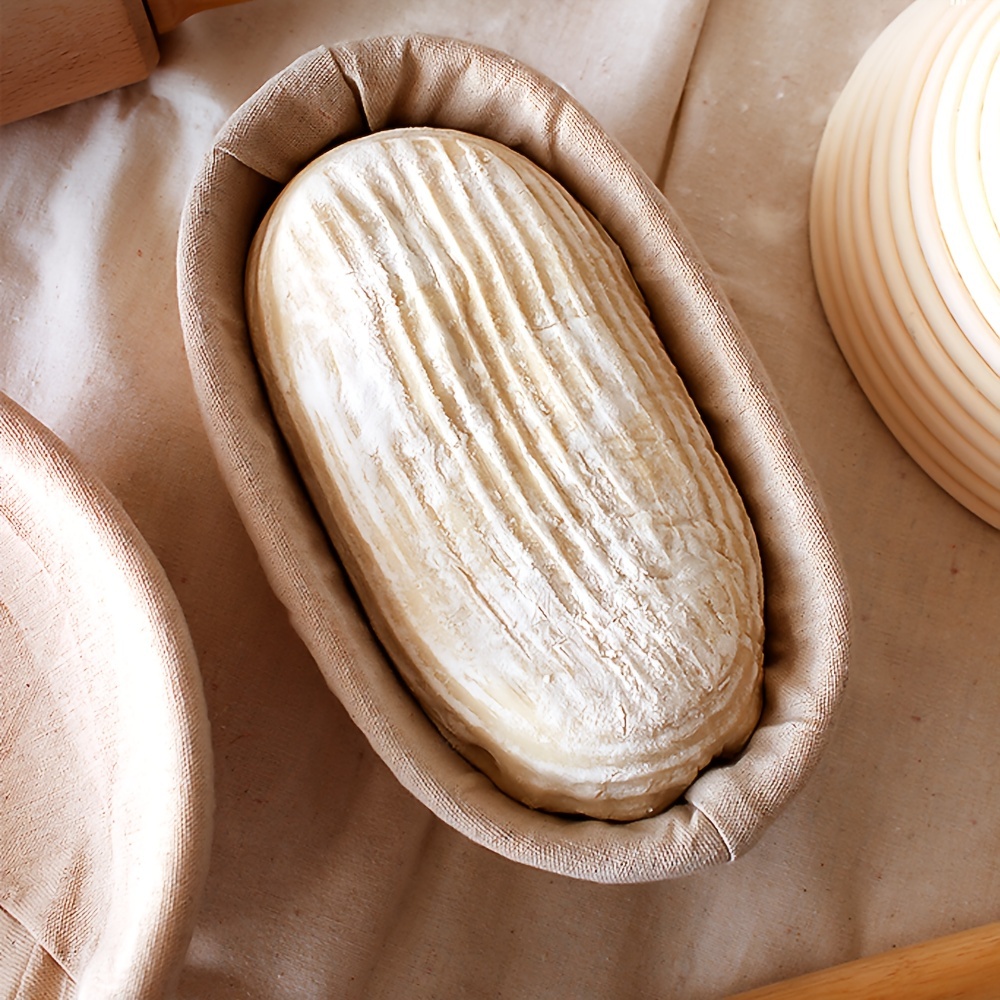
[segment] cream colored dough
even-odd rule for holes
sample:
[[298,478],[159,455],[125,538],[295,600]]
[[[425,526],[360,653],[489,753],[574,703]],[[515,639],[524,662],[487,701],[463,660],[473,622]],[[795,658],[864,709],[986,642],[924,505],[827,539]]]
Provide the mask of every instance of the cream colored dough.
[[248,269],[248,319],[276,415],[378,636],[423,707],[452,743],[508,793],[534,807],[621,820],[649,815],[672,803],[712,757],[741,747],[759,715],[762,653],[762,581],[754,537],[741,501],[654,329],[622,255],[597,223],[542,170],[501,144],[449,131],[407,129],[346,143],[312,163],[284,190],[257,235]]

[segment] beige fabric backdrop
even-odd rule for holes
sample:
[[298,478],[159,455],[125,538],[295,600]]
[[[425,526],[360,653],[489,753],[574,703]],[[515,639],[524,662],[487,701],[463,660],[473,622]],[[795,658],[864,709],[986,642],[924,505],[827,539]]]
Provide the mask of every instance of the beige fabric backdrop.
[[[162,64],[149,82],[0,130],[1,388],[64,438],[119,498],[161,561],[184,609],[201,666],[213,732],[217,805],[211,868],[180,990],[186,997],[713,997],[826,964],[1000,918],[1000,751],[995,735],[1000,709],[1000,535],[962,510],[923,475],[881,426],[838,354],[818,305],[808,263],[806,217],[810,167],[827,112],[859,55],[904,2],[733,0],[481,4],[442,0],[411,3],[256,0],[199,16],[164,41]],[[450,34],[506,50],[566,86],[662,185],[726,291],[774,384],[824,493],[855,603],[852,678],[832,742],[809,784],[746,856],[731,865],[685,879],[636,887],[599,886],[532,871],[495,856],[445,827],[398,785],[333,699],[268,587],[214,465],[195,405],[181,339],[174,289],[177,217],[200,157],[229,113],[273,73],[316,44],[411,30]]]

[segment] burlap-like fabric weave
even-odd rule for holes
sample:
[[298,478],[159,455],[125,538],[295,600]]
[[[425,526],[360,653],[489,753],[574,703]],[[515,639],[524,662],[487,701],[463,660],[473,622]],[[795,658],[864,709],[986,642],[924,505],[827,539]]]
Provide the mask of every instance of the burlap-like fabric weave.
[[[555,872],[602,882],[639,882],[678,876],[736,857],[753,843],[766,822],[802,783],[815,762],[845,681],[849,641],[849,601],[817,493],[758,362],[662,195],[584,111],[554,84],[504,55],[458,41],[426,36],[380,38],[308,53],[277,76],[237,111],[218,137],[192,189],[182,222],[179,247],[179,295],[188,356],[205,421],[225,478],[273,585],[335,694],[400,781],[438,815],[475,841],[511,859]],[[662,815],[626,824],[562,818],[525,809],[505,796],[449,748],[397,680],[357,607],[272,420],[249,346],[243,307],[243,271],[249,241],[268,204],[301,166],[335,143],[372,130],[417,124],[464,129],[509,144],[551,172],[599,219],[622,248],[666,344],[747,503],[760,542],[765,572],[767,641],[764,717],[745,751],[736,761],[704,771],[681,802]]]
[[179,977],[207,875],[213,799],[212,758],[208,719],[195,655],[184,617],[161,566],[113,496],[85,471],[58,438],[0,393],[0,793],[0,998],[137,1000],[167,996]]

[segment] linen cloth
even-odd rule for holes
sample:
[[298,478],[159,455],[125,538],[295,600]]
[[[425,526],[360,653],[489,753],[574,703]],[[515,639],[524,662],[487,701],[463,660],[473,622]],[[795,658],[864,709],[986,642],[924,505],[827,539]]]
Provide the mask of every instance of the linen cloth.
[[113,497],[86,472],[58,440],[10,400],[0,394],[0,697],[3,709],[0,724],[0,996],[156,999],[179,977],[203,888],[211,845],[212,771],[209,725],[196,658],[181,609],[159,564]]
[[[178,993],[181,997],[664,996],[709,998],[1000,917],[1000,812],[996,720],[1000,711],[1000,535],[957,505],[919,471],[875,416],[836,349],[815,295],[805,229],[811,166],[826,116],[856,61],[905,0],[829,4],[756,0],[481,5],[433,0],[413,4],[256,0],[197,16],[162,40],[162,61],[150,81],[0,130],[3,286],[0,290],[0,387],[61,436],[117,496],[161,562],[184,610],[200,663],[212,727],[217,802],[211,868]],[[390,775],[334,697],[275,599],[215,466],[191,388],[175,299],[174,259],[181,206],[202,156],[231,112],[276,71],[319,44],[414,31],[453,35],[506,51],[564,85],[661,186],[734,306],[820,485],[851,588],[855,612],[851,680],[829,745],[812,777],[747,854],[734,863],[680,879],[637,886],[603,886],[539,872],[496,856],[440,822]]]

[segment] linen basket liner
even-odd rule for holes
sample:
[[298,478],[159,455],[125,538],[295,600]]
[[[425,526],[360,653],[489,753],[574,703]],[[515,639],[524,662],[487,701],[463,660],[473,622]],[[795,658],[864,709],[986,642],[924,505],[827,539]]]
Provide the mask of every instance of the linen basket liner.
[[208,718],[196,656],[179,603],[159,562],[113,495],[83,467],[58,437],[0,392],[0,719],[0,787],[4,792],[0,828],[0,997],[139,999],[164,997],[176,985],[193,929],[209,863],[213,806],[212,757]]
[[[849,600],[816,487],[749,343],[662,194],[586,112],[557,85],[502,53],[453,39],[415,35],[381,37],[310,51],[272,79],[235,112],[218,136],[196,179],[183,215],[178,262],[179,296],[187,350],[202,413],[225,479],[274,588],[334,693],[402,784],[443,820],[473,840],[510,859],[556,873],[606,883],[632,883],[676,877],[737,857],[750,847],[774,813],[802,785],[820,753],[846,678],[849,638]],[[660,815],[623,824],[557,816],[528,809],[506,796],[448,745],[402,685],[365,622],[275,425],[256,368],[245,323],[243,285],[246,254],[254,231],[274,197],[301,167],[334,144],[369,132],[409,125],[450,127],[505,142],[547,170],[599,219],[622,250],[669,350],[747,506],[761,548],[766,592],[765,707],[761,721],[742,756],[703,771],[679,802]]]

